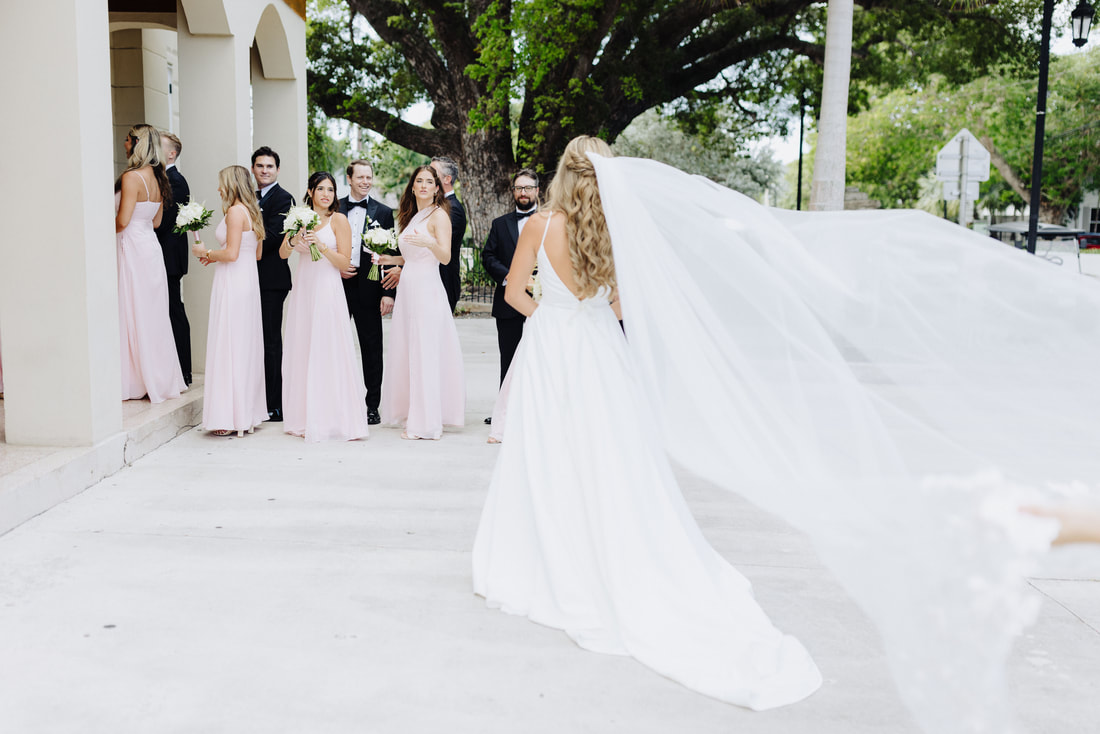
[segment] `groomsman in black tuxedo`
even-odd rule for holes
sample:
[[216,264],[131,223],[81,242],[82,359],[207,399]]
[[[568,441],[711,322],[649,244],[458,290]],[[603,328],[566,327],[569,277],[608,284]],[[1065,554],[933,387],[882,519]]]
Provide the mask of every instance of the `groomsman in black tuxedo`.
[[467,216],[462,203],[458,200],[453,188],[458,179],[458,167],[454,160],[448,157],[442,156],[433,158],[430,164],[440,178],[445,196],[449,203],[452,228],[451,237],[451,258],[448,264],[439,266],[442,281],[446,290],[452,313],[454,313],[461,291],[460,251],[467,224]]
[[503,382],[522,336],[525,319],[520,313],[505,302],[504,293],[506,281],[520,233],[533,214],[538,210],[539,185],[537,172],[525,168],[513,176],[511,189],[515,205],[515,210],[493,220],[482,255],[482,260],[486,271],[497,284],[493,299],[492,314],[496,321],[500,359],[500,382]]
[[[342,274],[344,290],[350,314],[356,326],[361,352],[369,425],[380,424],[379,408],[383,370],[383,340],[382,317],[392,311],[399,268],[387,269],[378,281],[369,278],[371,267],[370,254],[364,251],[362,236],[370,228],[394,229],[393,212],[391,208],[368,195],[373,183],[373,166],[365,160],[354,160],[346,168],[350,191],[349,196],[339,199],[340,212],[347,216],[352,230],[352,248],[351,267]],[[379,254],[385,254],[375,247]]]
[[167,278],[169,301],[169,316],[182,373],[186,384],[192,384],[190,329],[181,294],[181,279],[187,273],[190,248],[186,233],[177,234],[173,232],[180,204],[186,204],[190,196],[189,187],[186,180],[175,165],[182,150],[181,140],[173,133],[162,133],[161,140],[168,180],[171,188],[172,198],[171,204],[165,207],[160,225],[155,232],[162,249]]
[[285,215],[295,203],[293,196],[277,183],[280,161],[279,155],[269,147],[263,145],[252,154],[252,171],[258,186],[257,195],[265,230],[262,255],[257,264],[260,290],[267,406],[270,420],[282,422],[282,381],[281,374],[283,305],[291,287],[291,275],[288,261],[281,258],[278,251],[282,242]]

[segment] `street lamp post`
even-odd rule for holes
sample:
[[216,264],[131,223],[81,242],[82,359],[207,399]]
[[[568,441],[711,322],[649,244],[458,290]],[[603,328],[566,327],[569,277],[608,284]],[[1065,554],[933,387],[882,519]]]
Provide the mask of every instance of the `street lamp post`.
[[[1049,50],[1054,0],[1044,0],[1044,9],[1041,34],[1041,49],[1036,120],[1036,126],[1030,200],[1027,245],[1028,252],[1034,254],[1036,250],[1036,245],[1040,204],[1043,145],[1044,141],[1049,59]],[[1078,5],[1071,14],[1071,23],[1074,43],[1078,48],[1087,43],[1087,38],[1094,15],[1094,8],[1085,0],[1079,0]]]

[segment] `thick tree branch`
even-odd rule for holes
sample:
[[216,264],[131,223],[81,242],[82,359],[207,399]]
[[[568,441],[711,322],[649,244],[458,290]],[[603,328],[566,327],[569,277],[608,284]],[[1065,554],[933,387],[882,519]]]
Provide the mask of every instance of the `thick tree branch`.
[[982,144],[990,153],[991,162],[998,172],[1013,191],[1025,201],[1029,201],[1030,193],[1014,170],[997,149],[991,138],[987,135],[982,135],[979,139]]
[[313,100],[328,117],[347,120],[380,133],[386,138],[404,147],[426,155],[442,155],[454,149],[457,141],[443,130],[426,128],[414,125],[387,111],[355,98],[340,90],[332,88],[309,72],[309,81]]
[[453,81],[446,67],[416,19],[412,17],[407,6],[390,0],[348,0],[349,8],[363,16],[383,41],[400,48],[404,56],[425,87],[435,106],[449,107],[452,100]]

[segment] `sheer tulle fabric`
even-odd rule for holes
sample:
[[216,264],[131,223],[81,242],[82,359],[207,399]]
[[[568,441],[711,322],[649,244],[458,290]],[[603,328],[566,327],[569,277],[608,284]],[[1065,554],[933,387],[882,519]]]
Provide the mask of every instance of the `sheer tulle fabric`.
[[686,506],[644,404],[622,331],[602,288],[595,297],[578,300],[558,278],[541,248],[538,259],[544,294],[538,310],[525,324],[524,336],[506,380],[508,413],[503,443],[476,538],[473,555],[474,589],[492,606],[565,631],[583,648],[603,653],[629,655],[671,679],[725,701],[760,710],[791,703],[812,694],[822,678],[800,642],[776,629],[754,600],[750,583],[708,545]]
[[926,732],[1011,732],[1012,711],[1004,696],[1003,667],[1014,638],[1033,616],[1038,603],[1027,593],[1023,575],[1054,533],[1050,523],[1016,514],[1014,507],[1029,488],[1100,478],[1100,456],[1078,439],[1093,435],[1099,407],[1096,387],[1072,379],[1068,367],[1100,364],[1100,287],[1037,259],[923,213],[909,211],[801,213],[765,209],[742,195],[650,160],[593,158],[615,254],[631,363],[638,376],[661,443],[676,463],[783,517],[813,538],[819,555],[881,630],[899,690]]

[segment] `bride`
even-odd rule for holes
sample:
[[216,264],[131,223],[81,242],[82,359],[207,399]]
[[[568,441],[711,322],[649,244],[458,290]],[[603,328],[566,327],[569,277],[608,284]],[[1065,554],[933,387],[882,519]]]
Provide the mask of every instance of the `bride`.
[[[1066,366],[1100,364],[1100,288],[1093,282],[922,212],[905,211],[805,213],[768,210],[742,195],[653,161],[613,157],[600,141],[583,136],[569,143],[551,188],[548,211],[525,226],[508,279],[507,302],[529,318],[514,364],[507,427],[473,549],[473,588],[492,606],[562,630],[585,649],[629,656],[701,693],[758,710],[794,702],[814,692],[822,679],[802,645],[774,628],[754,600],[748,583],[705,543],[679,492],[669,462],[784,519],[811,539],[822,562],[877,626],[900,694],[924,731],[942,734],[1015,730],[1003,672],[1015,638],[1033,620],[1039,605],[1024,581],[1057,533],[1055,522],[1017,512],[1019,505],[1043,503],[1058,486],[1100,483],[1100,455],[1079,439],[1096,434],[1100,392],[1090,381],[1067,379]],[[537,307],[522,289],[537,261],[544,297]]]
[[[652,426],[653,417],[643,413],[642,389],[628,359],[616,291],[616,272],[593,165],[585,153],[611,154],[605,142],[583,136],[568,144],[549,191],[549,207],[524,228],[507,278],[506,300],[528,319],[512,378],[506,439],[495,470],[474,548],[474,587],[492,605],[564,631],[583,648],[603,653],[630,655],[664,675],[718,699],[759,710],[795,702],[816,691],[822,678],[802,644],[775,628],[753,598],[750,583],[708,545],[687,508]],[[523,290],[537,261],[544,294],[538,304]]]

